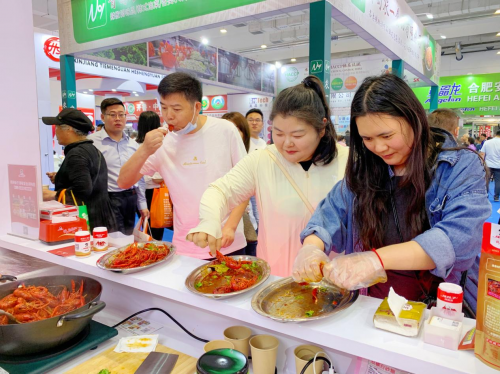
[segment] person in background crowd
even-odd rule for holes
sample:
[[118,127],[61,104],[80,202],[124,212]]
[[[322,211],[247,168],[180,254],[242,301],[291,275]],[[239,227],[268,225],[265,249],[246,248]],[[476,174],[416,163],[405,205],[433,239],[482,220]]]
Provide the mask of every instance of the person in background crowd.
[[481,148],[481,142],[480,137],[475,137],[475,143],[476,151],[478,151],[479,152]]
[[[351,106],[351,143],[345,181],[340,181],[320,204],[301,236],[304,246],[299,252],[295,261],[293,275],[295,281],[315,282],[325,278],[337,286],[351,290],[368,288],[367,292],[371,297],[387,298],[390,287],[408,300],[429,302],[436,297],[438,284],[444,281],[458,284],[462,278],[462,273],[471,267],[481,247],[481,234],[484,221],[492,214],[485,185],[486,171],[481,159],[476,153],[464,148],[457,150],[456,143],[450,134],[440,129],[429,127],[425,111],[410,87],[400,78],[392,74],[366,78],[354,96]],[[327,255],[332,250],[337,253],[346,252],[330,261]]]
[[490,136],[489,137],[488,136],[486,140],[490,140],[494,138]]
[[500,129],[496,134],[495,138],[485,141],[481,149],[480,153],[483,157],[491,173],[495,183],[494,196],[494,201],[497,202],[499,201],[500,191]]
[[103,129],[104,127],[104,123],[100,123],[96,126],[96,130],[95,131],[97,132]]
[[229,121],[233,123],[237,128],[240,134],[247,153],[249,152],[250,148],[251,139],[250,130],[248,123],[241,113],[235,112],[231,112],[224,114],[221,118]]
[[[265,149],[267,145],[265,141],[259,137],[260,132],[261,132],[264,125],[264,116],[261,110],[255,108],[251,108],[246,114],[246,118],[248,122],[250,129],[251,137],[249,154],[256,150]],[[252,196],[250,199],[252,210],[258,227],[259,221],[259,211],[257,207],[255,196]]]
[[56,125],[56,136],[59,144],[65,147],[65,158],[53,181],[55,185],[55,191],[43,190],[43,201],[57,200],[63,190],[66,190],[65,195],[66,204],[73,205],[86,205],[89,219],[89,224],[91,231],[95,227],[107,227],[109,232],[116,232],[116,224],[110,200],[107,192],[108,186],[108,171],[105,159],[99,150],[92,145],[92,140],[87,140],[87,134],[94,129],[92,123],[84,113],[76,109],[68,108],[63,110],[55,117],[42,117],[42,121],[47,125]]
[[338,135],[337,138],[337,144],[338,144],[345,147],[346,146],[347,146],[345,142],[345,137],[341,135]]
[[[145,111],[140,114],[138,121],[138,132],[136,140],[137,144],[143,144],[146,134],[150,131],[161,127],[160,117],[154,111]],[[163,180],[160,174],[157,172],[152,176],[144,176],[145,186],[145,194],[148,210],[151,211],[151,206],[154,190],[159,187]],[[151,228],[151,236],[156,240],[162,241],[164,233],[164,228]]]
[[137,136],[138,136],[138,132],[136,131],[132,131],[130,135],[130,138],[134,140],[136,140]]
[[[253,213],[252,205],[250,202],[247,207],[247,211],[244,213],[243,218],[245,238],[247,242],[247,246],[245,249],[245,254],[249,256],[256,256],[257,242],[257,223]],[[232,122],[238,128],[247,152],[249,152],[250,142],[250,131],[248,123],[244,116],[237,112],[231,112],[223,115],[222,118]]]
[[289,276],[294,259],[301,246],[299,236],[312,214],[311,210],[318,205],[335,183],[343,178],[349,150],[345,147],[336,147],[336,136],[322,82],[317,77],[309,76],[300,84],[281,91],[273,103],[272,113],[274,145],[270,145],[264,150],[258,150],[251,153],[222,178],[212,183],[202,197],[200,207],[200,224],[191,230],[188,239],[194,242],[208,238],[212,250],[218,249],[217,242],[221,236],[221,223],[226,213],[255,194],[261,218],[258,236],[257,256],[269,262],[272,274],[284,277]]
[[350,147],[350,132],[348,129],[345,133],[345,142],[347,147]]
[[138,144],[127,135],[124,131],[126,123],[126,114],[122,101],[116,98],[109,98],[102,101],[101,106],[101,118],[104,124],[104,130],[89,135],[88,139],[93,140],[95,147],[101,151],[106,161],[108,168],[108,190],[119,231],[126,235],[132,235],[135,224],[135,214],[136,206],[143,218],[147,218],[149,213],[145,196],[145,186],[144,179],[140,179],[139,184],[130,186],[127,190],[119,187],[117,182],[120,171],[122,167],[138,149]]
[[481,143],[480,144],[479,150],[481,150],[484,144],[487,139],[487,135],[485,134],[481,134],[479,139]]
[[435,128],[439,128],[446,131],[452,135],[455,139],[458,137],[459,129],[459,121],[460,119],[454,111],[450,109],[446,108],[438,108],[428,115],[428,120],[429,126]]
[[251,139],[251,143],[249,153],[259,149],[265,149],[267,145],[265,141],[259,137],[264,125],[264,117],[262,111],[256,108],[253,108],[248,111],[245,116],[248,122],[250,129]]
[[475,139],[472,137],[467,137],[467,142],[463,144],[468,146],[466,147],[470,149],[476,151],[475,143]]
[[[198,246],[185,240],[191,226],[195,227],[199,222],[199,205],[202,194],[211,183],[231,170],[246,154],[243,143],[236,127],[228,121],[201,115],[202,86],[200,81],[189,74],[177,72],[168,75],[161,81],[158,89],[163,119],[167,122],[170,131],[161,128],[148,132],[142,145],[121,170],[118,183],[123,189],[131,186],[144,175],[153,175],[158,171],[168,187],[174,207],[174,233],[173,242],[178,254],[204,259],[213,257],[208,250],[200,250],[199,246],[205,248],[210,244],[204,238],[197,242]],[[248,200],[232,210],[223,228],[224,236],[222,242],[223,254],[243,254],[246,245],[241,218],[248,204]]]

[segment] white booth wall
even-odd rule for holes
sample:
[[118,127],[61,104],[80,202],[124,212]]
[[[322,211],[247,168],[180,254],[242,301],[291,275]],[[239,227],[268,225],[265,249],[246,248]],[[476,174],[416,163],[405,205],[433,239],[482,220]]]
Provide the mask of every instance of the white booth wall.
[[[9,186],[7,164],[35,165],[40,171],[40,146],[39,125],[37,95],[37,88],[34,44],[33,39],[33,29],[32,6],[31,1],[9,1],[8,10],[0,13],[0,33],[5,36],[2,41],[2,47],[4,51],[16,51],[15,56],[11,53],[0,60],[0,77],[4,89],[0,91],[0,107],[5,114],[9,114],[10,119],[3,121],[1,160],[0,167],[0,204],[3,208],[0,217],[0,233],[4,234],[10,231]],[[41,199],[41,185],[40,172],[36,176],[39,189],[39,199]]]

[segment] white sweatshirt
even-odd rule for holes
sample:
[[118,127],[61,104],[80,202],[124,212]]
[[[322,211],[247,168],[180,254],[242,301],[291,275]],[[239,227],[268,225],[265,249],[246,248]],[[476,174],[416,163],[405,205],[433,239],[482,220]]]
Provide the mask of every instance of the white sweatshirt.
[[[204,232],[217,238],[221,238],[221,223],[230,211],[255,194],[260,217],[259,226],[257,256],[267,261],[271,265],[272,274],[284,277],[290,276],[295,257],[301,247],[300,234],[311,217],[311,213],[283,173],[272,159],[266,150],[257,150],[245,157],[226,175],[212,183],[203,195],[200,204],[200,224],[189,232]],[[307,173],[299,163],[290,163],[280,154],[274,144],[267,147],[285,167],[311,204],[315,208],[339,180],[344,177],[349,150],[345,147],[337,147],[337,156],[330,164],[323,166],[312,165]]]

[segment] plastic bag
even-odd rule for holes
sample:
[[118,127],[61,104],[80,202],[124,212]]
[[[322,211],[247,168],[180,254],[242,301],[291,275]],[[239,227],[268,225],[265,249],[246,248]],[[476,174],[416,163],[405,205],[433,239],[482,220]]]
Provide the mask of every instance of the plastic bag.
[[152,228],[165,228],[173,226],[173,211],[172,200],[171,202],[169,191],[164,182],[162,182],[159,188],[154,188],[153,195],[150,210],[151,221],[150,223]]
[[[147,218],[145,219],[141,218],[137,223],[133,231],[134,239],[135,242],[147,242],[152,240],[152,238],[148,233],[148,222]],[[141,227],[143,227],[143,229],[141,232]]]

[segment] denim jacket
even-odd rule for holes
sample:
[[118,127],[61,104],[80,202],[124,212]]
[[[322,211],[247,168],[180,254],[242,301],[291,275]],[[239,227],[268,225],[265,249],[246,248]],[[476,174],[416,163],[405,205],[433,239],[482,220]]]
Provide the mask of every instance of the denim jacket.
[[[436,266],[430,273],[442,278],[447,282],[460,283],[461,272],[469,269],[480,252],[482,237],[482,228],[485,221],[491,214],[491,205],[488,199],[485,178],[485,169],[476,153],[463,149],[464,150],[442,151],[438,156],[434,176],[425,197],[425,206],[431,229],[413,238],[432,259]],[[319,205],[308,224],[301,234],[301,241],[313,233],[324,242],[327,255],[332,250],[338,253],[345,251],[346,254],[363,251],[356,228],[353,224],[353,208],[355,201],[355,196],[348,188],[345,181],[339,181]],[[442,148],[457,147],[454,140],[449,134]],[[393,176],[392,170],[389,166],[389,175]]]

